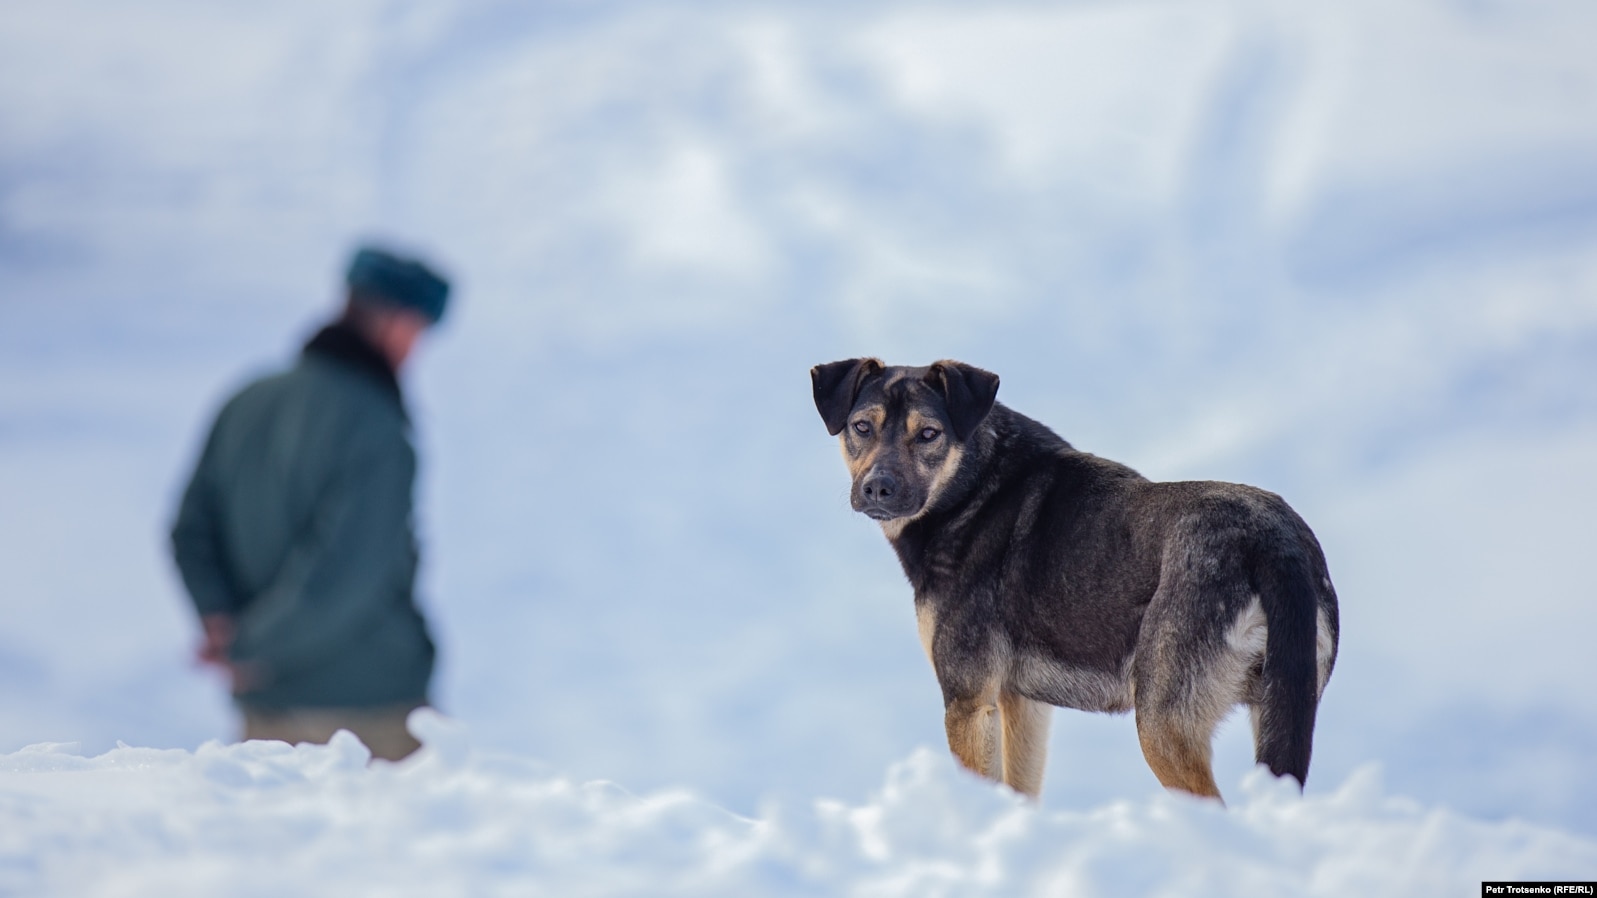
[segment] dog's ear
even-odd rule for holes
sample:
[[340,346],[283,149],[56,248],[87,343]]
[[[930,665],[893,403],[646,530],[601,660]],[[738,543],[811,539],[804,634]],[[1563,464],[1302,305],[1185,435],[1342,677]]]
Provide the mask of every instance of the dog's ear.
[[972,434],[992,409],[999,385],[999,377],[994,373],[957,361],[945,360],[933,364],[925,378],[928,383],[942,392],[956,438],[963,441]]
[[834,436],[841,432],[857,398],[861,386],[867,377],[882,370],[883,364],[875,358],[859,358],[828,363],[815,366],[810,370],[815,403],[829,433]]

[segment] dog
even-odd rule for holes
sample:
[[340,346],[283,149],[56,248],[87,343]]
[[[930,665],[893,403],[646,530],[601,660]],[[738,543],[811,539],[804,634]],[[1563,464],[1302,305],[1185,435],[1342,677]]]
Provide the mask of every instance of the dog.
[[886,366],[872,357],[821,364],[811,370],[814,401],[829,433],[839,438],[852,479],[851,506],[879,523],[912,586],[919,634],[942,692],[948,743],[960,764],[1036,800],[1041,793],[1051,706],[1112,713],[1133,712],[1144,758],[1163,786],[1222,801],[1211,769],[1212,733],[1238,703],[1249,708],[1257,762],[1305,784],[1318,704],[1334,665],[1339,636],[1338,604],[1321,547],[1306,523],[1277,495],[1254,487],[1220,482],[1151,482],[1127,466],[1077,450],[1047,427],[996,402],[998,375],[949,359],[924,367]]

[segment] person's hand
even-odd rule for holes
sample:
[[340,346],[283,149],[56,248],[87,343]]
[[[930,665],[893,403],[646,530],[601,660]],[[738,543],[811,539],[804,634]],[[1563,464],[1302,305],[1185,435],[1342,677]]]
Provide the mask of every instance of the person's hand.
[[263,685],[264,675],[259,665],[247,662],[235,662],[229,658],[229,649],[236,637],[236,623],[232,615],[218,613],[203,616],[201,620],[203,632],[202,641],[195,654],[198,664],[217,667],[227,675],[232,695],[241,695]]
[[216,613],[202,616],[201,621],[203,632],[202,641],[196,652],[196,661],[203,665],[228,666],[228,650],[234,639],[236,632],[236,626],[233,615]]

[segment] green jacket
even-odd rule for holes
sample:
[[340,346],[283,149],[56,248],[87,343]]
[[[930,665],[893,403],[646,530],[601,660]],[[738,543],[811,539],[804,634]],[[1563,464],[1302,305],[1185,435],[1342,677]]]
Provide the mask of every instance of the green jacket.
[[411,520],[415,457],[397,381],[384,358],[353,331],[334,324],[315,336],[293,368],[245,386],[220,411],[183,498],[172,533],[175,560],[198,613],[233,615],[237,626],[230,659],[257,668],[260,682],[236,699],[257,708],[350,708],[425,701],[436,651],[413,596],[417,557]]

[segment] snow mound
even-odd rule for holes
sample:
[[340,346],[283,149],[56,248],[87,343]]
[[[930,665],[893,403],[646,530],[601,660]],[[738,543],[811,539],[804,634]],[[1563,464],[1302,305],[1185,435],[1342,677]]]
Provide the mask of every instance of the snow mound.
[[1363,768],[1332,793],[1303,796],[1258,770],[1245,779],[1230,809],[1164,793],[1081,811],[1034,805],[962,773],[943,752],[923,748],[889,769],[884,787],[861,806],[823,799],[806,808],[765,807],[757,820],[740,817],[680,789],[637,796],[610,782],[577,783],[531,761],[474,753],[458,725],[422,712],[412,722],[427,747],[403,764],[374,763],[356,738],[341,732],[328,746],[211,742],[193,752],[121,747],[96,757],[80,756],[72,745],[42,744],[0,757],[0,894],[80,896],[423,895],[1066,895],[1299,896],[1474,894],[1481,880],[1586,878],[1597,865],[1597,841],[1520,822],[1485,822],[1385,794],[1374,766]]

